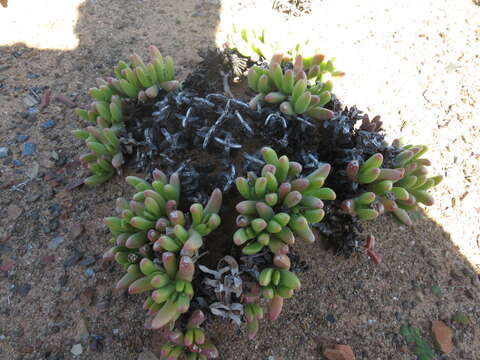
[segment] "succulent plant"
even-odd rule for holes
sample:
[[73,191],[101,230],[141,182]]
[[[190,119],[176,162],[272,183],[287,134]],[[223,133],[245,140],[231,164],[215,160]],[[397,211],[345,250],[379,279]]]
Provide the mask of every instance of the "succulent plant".
[[269,58],[273,55],[275,51],[278,51],[280,47],[280,43],[271,36],[274,35],[265,28],[241,27],[235,24],[232,24],[232,31],[228,34],[226,46],[231,49],[235,49],[243,56],[249,58],[254,62],[258,61],[261,57],[265,58]]
[[419,203],[429,206],[433,205],[433,197],[426,191],[442,182],[442,176],[427,177],[428,171],[427,167],[431,164],[430,160],[420,157],[429,149],[423,145],[414,146],[410,145],[401,146],[397,139],[392,145],[399,150],[392,163],[397,168],[381,168],[383,161],[383,156],[379,153],[374,154],[361,165],[356,160],[349,163],[346,169],[347,176],[352,180],[361,184],[366,184],[368,191],[353,199],[345,200],[342,204],[342,209],[349,214],[355,215],[364,220],[373,220],[385,211],[391,212],[404,224],[411,226],[412,222],[408,214],[409,211],[417,211]]
[[[232,31],[228,34],[226,48],[237,50],[241,55],[250,59],[251,61],[256,62],[262,59],[270,59],[277,53],[282,53],[282,60],[288,64],[301,57],[304,69],[311,71],[311,74],[318,72],[319,81],[321,81],[322,75],[328,73],[332,76],[343,76],[345,73],[336,70],[334,66],[334,58],[327,60],[320,52],[318,48],[314,47],[308,39],[302,42],[292,43],[285,39],[289,37],[288,35],[284,36],[277,31],[273,32],[265,28],[257,27],[243,27],[233,24]],[[314,68],[317,64],[318,69]]]
[[286,249],[295,242],[295,238],[301,238],[311,243],[316,239],[309,225],[321,221],[324,215],[323,204],[322,200],[334,200],[336,196],[333,190],[322,187],[324,182],[330,171],[330,165],[324,164],[306,177],[298,177],[302,170],[301,164],[289,161],[288,157],[282,155],[279,159],[273,148],[265,147],[260,151],[266,163],[260,177],[250,171],[248,178],[240,177],[236,179],[236,185],[239,192],[246,200],[237,204],[236,208],[240,215],[236,218],[239,228],[234,235],[234,243],[239,246],[244,245],[242,252],[248,255],[258,253],[267,245],[275,255],[286,254]]
[[[269,318],[273,320],[277,319],[283,307],[283,299],[292,297],[294,290],[300,289],[300,282],[296,275],[289,271],[292,262],[288,256],[290,246],[295,243],[296,238],[304,239],[308,242],[315,242],[315,236],[310,225],[321,221],[324,217],[323,200],[334,200],[336,196],[333,190],[322,187],[330,171],[330,165],[324,164],[306,177],[299,177],[302,170],[301,164],[289,161],[288,157],[284,156],[279,157],[274,150],[268,147],[263,147],[261,152],[266,164],[263,168],[260,177],[250,171],[247,178],[239,177],[236,181],[237,190],[245,200],[237,204],[236,208],[239,213],[237,220],[238,229],[233,236],[234,243],[239,246],[243,246],[242,252],[247,255],[252,255],[260,252],[267,246],[274,255],[273,262],[274,267],[267,267],[261,272],[258,280],[263,297],[269,300]],[[258,304],[252,300],[247,300],[245,307],[245,312],[250,337],[254,336],[255,330],[258,326],[257,322],[263,315],[258,308]],[[247,299],[255,299],[255,292]]]
[[[275,261],[276,268],[270,267],[265,269],[260,273],[259,280],[263,297],[270,300],[269,307],[269,319],[273,321],[277,319],[282,310],[284,300],[292,297],[295,290],[299,290],[301,286],[300,280],[298,278],[295,274],[288,270],[289,266],[282,265],[284,267],[279,267]],[[285,255],[282,255],[287,259],[289,258]],[[289,265],[290,261],[289,259],[287,264]]]
[[333,118],[333,111],[322,107],[330,101],[333,84],[331,81],[322,82],[322,77],[326,71],[321,68],[324,55],[318,54],[311,59],[309,71],[305,71],[303,58],[300,54],[296,57],[293,69],[283,70],[282,65],[283,54],[277,52],[271,59],[268,69],[255,65],[249,69],[247,78],[249,87],[253,90],[258,93],[250,102],[250,106],[255,109],[262,103],[280,104],[279,108],[281,112],[287,115],[296,115],[305,114],[317,120],[325,120]]
[[186,326],[186,330],[182,331],[177,329],[164,331],[164,335],[168,341],[161,347],[161,360],[172,360],[179,359],[183,354],[187,360],[200,360],[215,359],[219,357],[219,354],[217,349],[212,343],[207,340],[204,332],[200,326],[205,320],[205,316],[201,310],[196,310],[191,315]]
[[374,116],[370,121],[370,119],[368,114],[364,114],[362,120],[362,122],[359,128],[359,130],[363,130],[369,132],[377,132],[381,130],[383,123],[380,119],[382,118],[378,115]]
[[137,192],[130,202],[123,198],[117,199],[117,210],[120,217],[108,217],[104,219],[113,236],[112,242],[114,246],[104,255],[104,259],[115,260],[128,271],[117,283],[116,290],[127,290],[132,294],[153,291],[143,306],[150,316],[145,323],[147,328],[158,329],[174,321],[189,309],[190,301],[194,295],[192,283],[195,270],[195,259],[203,243],[203,238],[220,225],[219,212],[222,200],[222,194],[219,189],[214,190],[205,208],[200,204],[193,204],[190,208],[190,217],[176,208],[180,198],[180,180],[178,174],[174,173],[168,178],[162,171],[154,170],[152,184],[135,176],[126,177],[127,182],[134,187]]
[[259,328],[259,321],[264,318],[264,313],[263,309],[259,303],[260,301],[260,288],[259,284],[255,284],[249,292],[242,295],[242,301],[244,304],[244,317],[247,325],[247,329],[248,337],[251,341],[257,335]]
[[168,56],[163,58],[156,46],[149,46],[151,61],[146,65],[138,54],[132,54],[129,63],[120,60],[114,71],[117,78],[97,79],[97,87],[89,89],[89,93],[95,100],[88,109],[76,109],[78,115],[93,124],[82,130],[73,130],[73,134],[86,142],[87,146],[91,152],[80,157],[81,162],[86,165],[93,174],[84,181],[86,185],[96,185],[106,181],[116,173],[121,174],[121,168],[124,162],[119,136],[124,129],[125,111],[125,101],[130,100],[137,100],[143,102],[147,100],[156,98],[159,94],[160,90],[171,91],[179,88],[179,82],[174,79],[175,72],[173,59]]
[[[146,65],[138,54],[134,54],[130,56],[129,63],[123,61],[119,61],[118,65],[114,67],[114,71],[116,78],[108,78],[107,81],[110,86],[110,90],[114,89],[120,96],[131,99],[136,98],[140,101],[145,101],[150,98],[156,98],[160,90],[172,91],[179,87],[180,83],[175,78],[175,69],[173,59],[169,56],[163,57],[158,49],[154,46],[149,46],[149,53],[151,61]],[[98,94],[98,89],[92,88],[90,92],[98,101],[104,96],[106,102],[109,94]]]
[[376,252],[375,249],[375,244],[376,240],[374,236],[370,234],[369,233],[366,237],[366,239],[365,246],[367,254],[372,260],[375,264],[379,264],[380,263],[382,259],[381,255]]

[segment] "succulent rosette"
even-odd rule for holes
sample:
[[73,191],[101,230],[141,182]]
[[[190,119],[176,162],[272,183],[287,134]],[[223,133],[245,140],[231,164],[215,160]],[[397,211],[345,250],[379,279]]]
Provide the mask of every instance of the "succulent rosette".
[[[288,68],[282,67],[283,53],[276,53],[271,59],[268,68],[256,65],[253,66],[249,69],[247,77],[249,87],[258,94],[250,101],[250,106],[255,110],[261,103],[279,104],[280,111],[286,115],[296,116],[304,114],[316,120],[327,120],[333,118],[333,112],[323,107],[331,100],[331,93],[333,86],[331,79],[322,83],[322,77],[327,71],[331,70],[330,65],[322,66],[324,60],[324,56],[320,54],[315,55],[309,62],[309,67],[305,69],[303,55],[296,56],[293,68]],[[341,76],[339,72],[334,76]]]
[[237,204],[236,208],[239,213],[237,220],[238,229],[235,233],[233,238],[236,245],[243,246],[242,253],[249,255],[260,252],[264,247],[268,247],[274,254],[285,254],[289,246],[293,244],[296,238],[300,238],[310,242],[315,241],[315,235],[309,225],[320,221],[324,218],[323,200],[334,200],[336,196],[332,189],[323,187],[324,182],[330,171],[330,165],[324,164],[306,177],[299,176],[302,171],[302,165],[296,162],[290,162],[287,156],[278,157],[275,151],[268,147],[264,147],[261,151],[266,164],[263,168],[260,177],[250,171],[247,178],[241,177],[237,178],[236,185],[239,192],[245,200]]
[[156,98],[162,90],[169,91],[177,89],[180,84],[175,78],[174,60],[168,56],[164,58],[155,46],[149,46],[151,61],[145,64],[138,54],[133,54],[128,62],[120,61],[114,69],[115,78],[111,77],[106,80],[97,78],[97,87],[89,89],[89,94],[95,99],[88,109],[77,109],[77,114],[91,124],[84,129],[72,131],[74,135],[85,141],[87,147],[91,152],[80,156],[81,162],[94,174],[83,181],[88,185],[95,185],[103,183],[109,179],[116,173],[120,174],[124,160],[119,135],[124,130],[125,112],[125,105],[127,101],[134,101],[145,102],[150,99]]
[[[262,169],[260,177],[253,173],[249,173],[247,178],[239,177],[236,181],[237,190],[245,200],[237,204],[236,208],[239,213],[237,220],[238,229],[233,236],[234,243],[239,246],[243,246],[242,252],[247,255],[252,255],[260,252],[266,247],[274,254],[273,261],[274,267],[268,267],[262,270],[258,280],[262,296],[269,300],[269,317],[271,321],[277,319],[283,307],[283,300],[292,296],[294,291],[300,289],[300,281],[296,275],[290,271],[291,262],[288,256],[290,246],[294,244],[297,239],[302,239],[310,243],[315,241],[315,236],[310,225],[320,222],[325,215],[323,200],[334,200],[337,196],[332,189],[322,187],[330,171],[330,165],[323,164],[306,177],[301,177],[302,165],[296,162],[290,162],[287,156],[278,157],[277,153],[271,148],[265,147],[260,151],[266,164]],[[258,320],[263,317],[263,311],[260,311],[252,295],[246,305],[245,311],[249,334],[255,334],[258,327]]]
[[347,175],[351,180],[366,185],[367,191],[355,198],[346,200],[342,204],[343,210],[364,220],[371,220],[376,218],[385,211],[393,213],[397,219],[409,226],[413,224],[407,212],[419,211],[418,205],[423,204],[427,206],[433,205],[434,199],[427,191],[441,182],[442,176],[428,177],[428,166],[432,164],[429,159],[421,157],[427,152],[428,148],[423,145],[409,145],[401,146],[398,140],[393,145],[397,150],[397,154],[391,163],[396,168],[382,168],[383,156],[379,153],[374,154],[362,164],[355,160],[348,164],[346,170]]
[[106,259],[115,260],[128,271],[116,284],[117,291],[127,289],[130,294],[134,294],[151,291],[150,295],[143,306],[148,311],[149,317],[146,322],[146,328],[158,329],[175,322],[181,315],[189,310],[190,302],[194,295],[192,283],[195,271],[195,258],[203,244],[203,238],[218,227],[221,221],[218,213],[221,206],[222,194],[219,189],[214,190],[206,206],[197,203],[190,206],[190,213],[186,214],[177,208],[180,197],[180,180],[178,174],[174,173],[168,178],[162,171],[154,170],[152,183],[134,176],[127,177],[127,182],[135,188],[136,192],[131,201],[121,198],[117,200],[117,210],[120,217],[108,217],[104,220],[113,235],[112,242],[114,246],[104,255]]
[[230,49],[235,50],[241,55],[247,58],[254,62],[270,59],[277,53],[282,53],[282,58],[284,62],[289,63],[296,59],[302,59],[303,67],[307,70],[311,70],[310,78],[314,73],[320,82],[322,77],[327,74],[331,77],[344,76],[343,72],[337,70],[334,65],[335,58],[327,59],[313,43],[309,40],[293,43],[288,40],[291,34],[282,34],[278,31],[273,32],[264,27],[241,26],[233,23],[232,30],[227,37],[226,47]]

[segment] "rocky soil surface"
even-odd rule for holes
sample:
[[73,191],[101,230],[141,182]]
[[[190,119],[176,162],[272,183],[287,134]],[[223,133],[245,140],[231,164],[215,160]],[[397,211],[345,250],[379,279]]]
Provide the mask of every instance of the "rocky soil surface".
[[[161,1],[51,0],[34,9],[44,13],[33,23],[29,20],[32,9],[26,0],[11,0],[7,8],[0,7],[0,108],[0,358],[11,360],[44,359],[157,360],[161,343],[159,335],[143,329],[142,296],[115,295],[112,284],[120,275],[115,265],[102,264],[101,256],[108,247],[108,232],[101,219],[113,213],[115,197],[132,194],[119,177],[97,188],[78,186],[87,173],[76,161],[84,146],[68,132],[82,125],[72,108],[89,104],[88,90],[99,76],[109,76],[114,64],[134,51],[144,55],[149,44],[154,44],[176,60],[182,78],[198,59],[197,50],[220,42],[233,19],[277,23],[290,29],[298,35],[313,35],[328,55],[337,56],[337,67],[348,74],[334,90],[345,103],[382,116],[388,139],[403,136],[411,142],[429,145],[433,172],[444,175],[446,180],[434,190],[436,203],[417,219],[411,230],[384,217],[366,230],[376,236],[383,263],[375,266],[363,252],[344,260],[323,249],[320,243],[296,247],[307,268],[300,276],[303,287],[294,298],[287,301],[282,316],[274,323],[263,322],[256,341],[248,342],[244,330],[218,320],[208,322],[208,331],[225,359],[285,360],[330,358],[346,349],[334,345],[349,344],[358,360],[415,359],[413,348],[400,333],[401,326],[409,324],[417,328],[439,359],[480,359],[480,181],[479,115],[480,111],[480,7],[468,0],[382,1],[303,1],[301,13],[285,10],[289,2],[284,0],[280,12],[272,9],[272,1],[215,1],[209,0]],[[67,33],[58,34],[71,21],[74,25],[76,43],[70,48],[64,43],[71,38]],[[42,46],[41,34],[64,39],[50,46]],[[60,8],[74,11],[79,6],[76,18],[63,17]],[[50,88],[50,103],[42,108],[40,101]]]

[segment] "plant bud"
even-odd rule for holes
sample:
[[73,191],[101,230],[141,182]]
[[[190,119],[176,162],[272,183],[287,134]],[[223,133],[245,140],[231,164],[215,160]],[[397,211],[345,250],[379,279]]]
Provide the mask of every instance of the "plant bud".
[[246,200],[248,201],[243,201],[237,204],[236,207],[237,212],[244,215],[255,215],[256,213],[256,206],[257,202],[256,201]]
[[190,282],[193,280],[194,270],[195,272],[195,266],[191,258],[187,256],[182,256],[180,260],[180,262],[178,268],[177,278],[180,279]]
[[275,266],[282,269],[290,269],[291,263],[289,257],[286,255],[276,255],[273,261]]
[[269,92],[269,93],[265,95],[264,100],[265,102],[273,104],[277,104],[280,103],[286,99],[286,95],[280,92]]
[[264,219],[268,221],[272,219],[274,215],[274,212],[272,208],[265,203],[261,202],[256,202],[255,207],[257,213]]
[[[298,178],[300,179],[293,180],[291,183],[291,189],[294,191],[300,192],[300,193],[304,191],[310,186],[310,182],[308,178]],[[288,194],[291,195],[292,193]]]
[[283,299],[280,295],[275,295],[270,302],[269,307],[269,319],[272,321],[276,320],[279,316],[282,310],[283,304]]
[[360,183],[367,184],[371,183],[377,179],[380,174],[380,170],[381,169],[373,167],[375,168],[369,168],[363,172],[360,172],[358,179],[359,184]]
[[[288,193],[283,202],[284,205],[290,208],[291,208],[299,204],[302,199],[302,194],[298,191],[290,191],[292,192]],[[292,183],[292,187],[293,189],[293,185]]]
[[278,202],[278,195],[275,193],[270,193],[265,195],[265,202],[271,207],[275,206]]
[[213,214],[217,214],[220,210],[222,202],[222,193],[219,189],[215,189],[212,193],[207,204],[205,208],[205,212],[208,213]]
[[279,186],[278,193],[278,198],[279,202],[283,202],[283,201],[287,195],[291,190],[291,184],[289,183],[283,183]]
[[289,245],[293,245],[295,242],[295,237],[293,233],[288,226],[284,226],[281,231],[275,234],[275,236],[283,242]]
[[201,236],[198,232],[194,231],[191,231],[190,237],[188,239],[185,243],[181,251],[181,255],[193,256],[201,247],[203,245],[203,241]]
[[257,234],[261,232],[267,227],[267,222],[263,219],[260,218],[256,219],[251,222],[251,226],[252,228]]
[[279,108],[282,113],[286,115],[295,115],[295,113],[291,104],[289,101],[285,101],[280,104]]
[[246,199],[250,199],[250,187],[247,179],[246,179],[242,177],[238,177],[236,180],[236,185],[237,189],[242,196],[242,197]]
[[393,211],[393,212],[396,217],[403,223],[408,226],[412,226],[413,224],[408,214],[404,209],[398,208]]
[[247,255],[251,255],[255,254],[259,252],[263,249],[263,245],[260,243],[256,241],[249,244],[242,249],[242,252]]
[[378,176],[377,180],[386,180],[397,181],[403,178],[405,171],[403,168],[399,169],[385,169],[381,168],[380,171],[379,178]]
[[[331,110],[324,108],[320,106],[315,106],[307,111],[306,114],[312,118],[319,121],[323,121],[330,120],[333,118],[334,114]],[[322,100],[319,102],[322,103]]]

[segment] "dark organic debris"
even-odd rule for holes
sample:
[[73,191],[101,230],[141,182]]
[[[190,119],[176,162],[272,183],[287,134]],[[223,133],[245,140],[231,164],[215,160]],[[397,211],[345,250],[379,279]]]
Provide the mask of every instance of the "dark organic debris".
[[312,9],[312,0],[274,0],[272,5],[272,9],[284,14],[297,17],[302,15],[311,13]]

